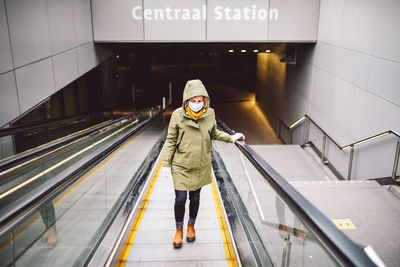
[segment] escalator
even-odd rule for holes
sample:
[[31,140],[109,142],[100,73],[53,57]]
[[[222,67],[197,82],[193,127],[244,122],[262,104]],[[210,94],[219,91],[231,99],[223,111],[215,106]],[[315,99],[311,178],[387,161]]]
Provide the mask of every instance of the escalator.
[[[94,233],[105,222],[112,217],[113,207],[122,201],[123,191],[135,171],[140,165],[154,143],[153,138],[159,139],[159,130],[155,125],[162,128],[162,124],[154,124],[154,120],[159,119],[160,107],[157,107],[126,116],[82,133],[59,140],[48,147],[42,147],[1,163],[5,166],[0,175],[0,209],[1,237],[0,262],[6,266],[19,263],[25,265],[33,261],[49,265],[55,265],[51,258],[56,258],[58,263],[68,265],[79,260],[91,244]],[[124,165],[117,157],[121,157],[121,150],[133,145],[133,154]],[[114,177],[113,171],[129,175],[129,177]],[[102,186],[110,189],[99,190]],[[49,234],[52,240],[46,239]],[[54,243],[54,233],[57,237]],[[127,167],[124,173],[123,167]]]
[[[379,260],[371,260],[375,253],[354,243],[275,171],[250,147],[243,142],[236,142],[236,145],[214,142],[212,150],[213,183],[203,188],[199,220],[196,224],[198,237],[194,244],[184,244],[181,250],[174,250],[171,245],[174,230],[172,181],[166,180],[160,172],[166,129],[171,112],[156,108],[121,118],[80,137],[36,154],[32,152],[34,157],[11,163],[0,172],[0,262],[1,266],[24,266],[28,265],[53,266],[150,266],[157,265],[200,266],[204,265],[237,266],[375,266]],[[229,133],[233,133],[222,121],[218,121],[219,128]],[[241,164],[230,164],[232,157],[240,158]]]

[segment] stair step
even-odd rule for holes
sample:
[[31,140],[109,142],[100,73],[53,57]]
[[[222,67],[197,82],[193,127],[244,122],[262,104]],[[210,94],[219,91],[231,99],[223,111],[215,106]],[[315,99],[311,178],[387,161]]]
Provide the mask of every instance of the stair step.
[[317,154],[309,147],[303,148],[299,145],[252,145],[251,147],[258,153],[279,173],[288,181],[323,181],[338,180],[336,176],[332,173],[326,165],[322,163]]

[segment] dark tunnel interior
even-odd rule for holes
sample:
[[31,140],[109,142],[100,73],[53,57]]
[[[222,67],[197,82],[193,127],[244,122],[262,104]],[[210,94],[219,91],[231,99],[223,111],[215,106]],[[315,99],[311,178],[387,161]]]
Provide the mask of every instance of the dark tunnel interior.
[[[257,53],[281,53],[286,48],[286,44],[232,43],[147,43],[123,44],[101,43],[97,45],[112,51],[114,55],[103,62],[98,66],[57,92],[27,113],[12,122],[12,126],[22,126],[40,124],[84,116],[90,116],[90,120],[77,124],[62,131],[63,135],[89,127],[103,121],[145,108],[162,104],[162,97],[169,98],[169,89],[170,83],[172,88],[172,108],[179,107],[182,103],[182,94],[186,81],[192,79],[200,79],[205,85],[211,98],[211,106],[216,110],[216,115],[229,124],[234,130],[246,133],[248,143],[276,143],[275,134],[266,117],[257,107],[255,101],[255,91],[257,80]],[[32,135],[32,141],[37,135],[40,140],[34,141],[30,144],[24,142],[22,147],[17,146],[17,150],[22,151],[30,147],[60,137],[56,134],[42,140],[45,137],[32,133],[23,133]]]

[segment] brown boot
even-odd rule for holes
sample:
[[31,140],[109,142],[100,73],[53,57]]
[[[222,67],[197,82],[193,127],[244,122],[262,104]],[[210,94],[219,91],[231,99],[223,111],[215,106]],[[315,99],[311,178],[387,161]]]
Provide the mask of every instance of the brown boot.
[[187,242],[191,242],[195,241],[195,233],[194,224],[190,223],[188,223],[187,236]]
[[174,248],[180,248],[182,246],[183,232],[183,227],[177,227],[176,230],[176,232],[173,243]]

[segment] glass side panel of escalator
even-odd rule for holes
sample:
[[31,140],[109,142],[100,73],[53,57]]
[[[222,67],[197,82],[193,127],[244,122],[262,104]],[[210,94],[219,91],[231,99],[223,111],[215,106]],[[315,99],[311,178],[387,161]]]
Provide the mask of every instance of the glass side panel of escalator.
[[299,217],[294,213],[260,173],[242,153],[234,145],[217,142],[215,145],[216,150],[220,155],[236,189],[248,212],[249,219],[256,229],[253,235],[257,235],[261,240],[260,244],[254,243],[256,249],[261,254],[268,254],[269,260],[262,260],[263,266],[337,266],[338,264],[330,255],[311,231],[305,225]]

